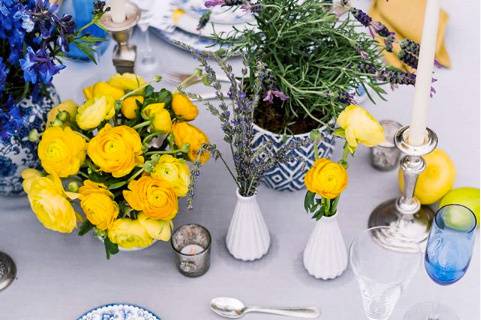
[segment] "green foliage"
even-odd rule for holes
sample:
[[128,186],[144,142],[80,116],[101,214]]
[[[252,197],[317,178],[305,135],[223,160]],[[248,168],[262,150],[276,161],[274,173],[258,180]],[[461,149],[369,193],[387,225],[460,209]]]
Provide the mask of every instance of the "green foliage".
[[[341,20],[331,11],[331,5],[317,0],[260,0],[261,10],[254,14],[257,25],[257,29],[246,31],[238,31],[228,34],[218,34],[215,39],[220,43],[232,45],[231,53],[241,51],[245,53],[248,68],[253,71],[257,62],[262,61],[271,72],[271,79],[265,79],[264,93],[272,86],[290,96],[286,102],[275,100],[277,111],[282,113],[285,129],[297,121],[312,118],[320,126],[337,117],[347,104],[346,95],[359,87],[369,88],[381,97],[385,93],[379,85],[384,84],[376,78],[376,74],[365,72],[362,66],[369,64],[380,70],[385,67],[381,59],[381,49],[373,38],[359,29],[359,25],[350,15]],[[251,71],[246,83],[252,89],[255,79],[253,72]]]

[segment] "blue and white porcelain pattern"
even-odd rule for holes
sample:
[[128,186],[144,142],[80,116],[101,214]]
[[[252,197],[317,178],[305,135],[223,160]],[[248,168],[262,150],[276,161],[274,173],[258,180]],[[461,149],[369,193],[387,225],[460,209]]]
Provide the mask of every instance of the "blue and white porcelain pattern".
[[[281,163],[272,168],[265,173],[261,180],[267,187],[280,191],[296,191],[304,189],[304,177],[307,171],[312,165],[314,161],[314,143],[305,147],[301,147],[294,151],[302,160],[298,159],[287,163]],[[292,140],[302,140],[309,136],[309,133],[290,136],[275,134],[254,125],[254,146],[256,149],[267,142],[272,143],[275,152]],[[327,127],[318,129],[324,139],[318,144],[319,156],[321,157],[330,158],[335,144],[335,139],[331,132]]]
[[28,122],[17,134],[13,136],[7,141],[0,139],[0,195],[5,196],[23,195],[21,172],[26,168],[39,168],[39,162],[37,156],[37,143],[30,142],[27,138],[29,132],[33,129],[40,131],[44,128],[48,111],[61,101],[54,87],[49,87],[47,95],[43,96],[39,103],[33,103],[31,97],[26,98],[18,103],[19,107],[28,113]]
[[110,304],[108,305],[100,306],[88,312],[77,319],[78,320],[161,320],[160,318],[151,312],[139,306],[128,304]]

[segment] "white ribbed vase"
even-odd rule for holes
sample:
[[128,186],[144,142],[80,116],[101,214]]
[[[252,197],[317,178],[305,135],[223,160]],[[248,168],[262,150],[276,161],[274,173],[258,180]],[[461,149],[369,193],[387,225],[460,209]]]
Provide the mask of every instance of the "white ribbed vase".
[[242,197],[237,190],[237,203],[230,224],[226,238],[226,246],[231,255],[240,260],[247,261],[252,261],[261,258],[268,252],[270,245],[270,237],[268,229],[263,217],[255,195],[250,197]]
[[305,267],[309,274],[318,279],[326,280],[335,278],[339,276],[346,270],[348,262],[347,251],[346,245],[337,221],[337,214],[330,217],[322,217],[317,223],[309,239],[303,254],[303,262]]

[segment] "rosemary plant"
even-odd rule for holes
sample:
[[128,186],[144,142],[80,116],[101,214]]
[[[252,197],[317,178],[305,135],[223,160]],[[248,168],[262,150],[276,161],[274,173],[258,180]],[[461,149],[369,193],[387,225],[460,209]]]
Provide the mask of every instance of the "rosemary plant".
[[[256,26],[248,30],[236,30],[228,34],[218,34],[214,36],[218,43],[230,47],[228,54],[241,52],[245,54],[249,72],[245,82],[247,92],[253,92],[257,78],[255,73],[257,62],[263,62],[270,76],[262,80],[260,91],[263,99],[255,109],[255,123],[276,133],[299,133],[308,132],[335,119],[344,108],[353,102],[354,91],[359,88],[363,88],[374,102],[376,96],[382,99],[385,92],[382,86],[387,83],[396,84],[414,84],[415,75],[386,66],[381,55],[383,49],[371,35],[363,31],[363,26],[386,38],[385,47],[392,46],[394,35],[381,24],[373,21],[362,11],[350,7],[346,0],[343,10],[334,10],[332,3],[316,0],[238,0],[209,0],[205,3],[208,8],[217,5],[236,7],[251,11],[256,21]],[[417,50],[411,50],[409,58],[413,65],[416,59],[411,54]],[[337,14],[342,11],[343,15],[341,20]]]

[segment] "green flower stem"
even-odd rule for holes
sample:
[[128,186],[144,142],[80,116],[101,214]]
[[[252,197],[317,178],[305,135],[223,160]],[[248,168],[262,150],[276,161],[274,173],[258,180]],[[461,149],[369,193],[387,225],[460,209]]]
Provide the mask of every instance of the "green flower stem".
[[143,144],[145,144],[149,143],[152,139],[153,138],[157,136],[161,136],[165,134],[161,132],[154,132],[146,136],[143,140]]
[[182,153],[186,153],[188,152],[183,149],[176,149],[174,150],[155,151],[150,151],[143,154],[147,155],[164,154],[173,154]]
[[140,169],[133,175],[128,179],[129,182],[133,180],[137,177],[143,172],[144,172],[144,168],[143,167]]
[[132,127],[132,128],[136,130],[142,128],[151,124],[151,121],[149,120],[144,122],[143,122],[136,125]]
[[122,101],[131,96],[137,95],[143,91],[146,87],[152,84],[160,82],[161,78],[160,76],[155,76],[154,79],[148,82],[134,90],[131,91],[123,95],[119,100],[120,101]]

